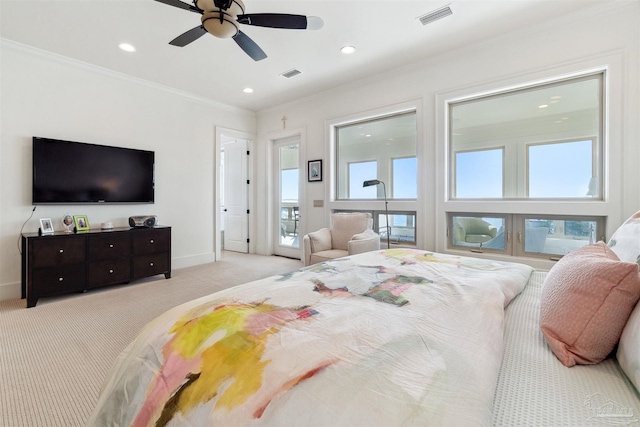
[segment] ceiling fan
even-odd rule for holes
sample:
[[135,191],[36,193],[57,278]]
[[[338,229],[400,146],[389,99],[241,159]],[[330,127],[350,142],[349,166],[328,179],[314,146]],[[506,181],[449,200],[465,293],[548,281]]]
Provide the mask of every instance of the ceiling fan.
[[193,0],[193,5],[177,0],[154,0],[165,4],[190,11],[201,15],[201,25],[189,30],[172,40],[169,44],[182,47],[196,40],[208,32],[218,38],[232,38],[244,52],[257,62],[268,57],[265,53],[255,42],[239,29],[239,24],[285,29],[307,29],[314,30],[319,29],[324,25],[320,17],[275,13],[267,13],[245,14],[245,8],[242,0]]

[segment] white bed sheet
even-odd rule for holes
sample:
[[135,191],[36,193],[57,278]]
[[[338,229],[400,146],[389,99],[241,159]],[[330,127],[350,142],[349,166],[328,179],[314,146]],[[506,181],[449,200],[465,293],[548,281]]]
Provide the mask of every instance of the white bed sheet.
[[601,426],[640,425],[640,396],[621,369],[613,355],[598,365],[579,365],[568,368],[559,362],[548,347],[539,327],[540,301],[545,272],[534,272],[526,288],[508,307],[505,316],[505,336],[503,360],[494,399],[493,426]]

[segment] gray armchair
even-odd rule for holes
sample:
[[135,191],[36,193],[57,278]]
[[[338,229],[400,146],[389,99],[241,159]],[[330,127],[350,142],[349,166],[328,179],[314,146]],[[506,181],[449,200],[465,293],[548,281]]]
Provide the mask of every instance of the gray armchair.
[[463,244],[461,245],[469,244],[478,245],[489,241],[496,237],[498,230],[496,227],[480,218],[472,217],[458,217],[454,219],[453,243],[457,245]]
[[372,230],[372,218],[370,213],[333,213],[331,228],[323,228],[317,231],[309,233],[303,237],[303,261],[305,266],[341,257],[380,249],[380,242],[379,235]]

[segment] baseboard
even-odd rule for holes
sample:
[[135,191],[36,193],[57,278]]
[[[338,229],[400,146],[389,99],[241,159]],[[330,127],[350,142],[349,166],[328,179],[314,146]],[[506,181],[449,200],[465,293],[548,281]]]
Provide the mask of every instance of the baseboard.
[[16,282],[14,283],[0,284],[0,300],[20,299],[21,295],[21,282]]
[[215,253],[206,253],[205,254],[201,254],[183,257],[177,258],[172,258],[172,269],[178,269],[195,266],[203,264],[211,263],[215,261]]
[[[172,269],[179,269],[204,264],[210,263],[215,261],[215,253],[207,253],[203,254],[177,258],[172,258]],[[21,283],[19,282],[12,283],[0,284],[0,300],[4,300],[17,299],[21,297]]]

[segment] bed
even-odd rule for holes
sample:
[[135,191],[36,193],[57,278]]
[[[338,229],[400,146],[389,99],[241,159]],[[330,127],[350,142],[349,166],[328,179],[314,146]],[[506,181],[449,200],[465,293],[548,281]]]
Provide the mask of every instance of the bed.
[[[617,299],[615,312],[627,310],[619,335],[632,344],[625,351],[633,356],[622,366],[612,349],[600,360],[568,367],[559,348],[550,349],[551,331],[539,328],[547,319],[545,292],[554,287],[546,284],[547,275],[526,265],[407,249],[391,249],[360,254],[310,266],[282,276],[276,276],[227,289],[173,308],[147,325],[115,362],[87,426],[394,426],[628,425],[639,422],[640,404],[636,379],[639,328],[625,328],[628,319],[640,324],[640,314],[633,310],[640,294],[640,279],[625,310]],[[625,280],[633,279],[632,264],[614,259],[610,260],[625,265]],[[611,248],[603,243],[590,250],[610,256]],[[585,354],[593,359],[590,346]],[[573,261],[585,265],[582,258]]]

